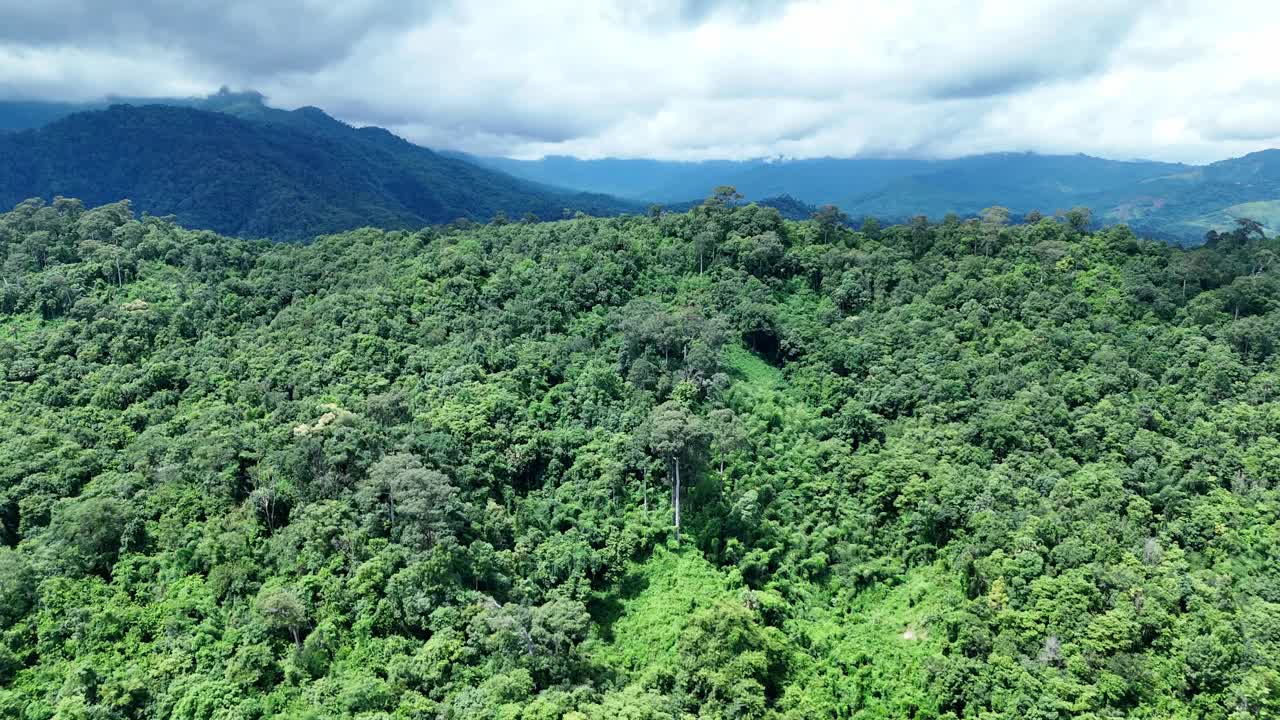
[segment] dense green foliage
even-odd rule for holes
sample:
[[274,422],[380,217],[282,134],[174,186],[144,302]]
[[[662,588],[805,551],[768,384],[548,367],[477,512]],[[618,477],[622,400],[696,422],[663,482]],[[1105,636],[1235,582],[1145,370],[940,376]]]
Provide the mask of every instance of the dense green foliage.
[[94,205],[129,198],[142,213],[173,215],[187,226],[247,237],[293,240],[367,225],[409,229],[461,219],[488,221],[496,216],[558,218],[577,211],[605,215],[639,208],[605,196],[562,191],[538,185],[416,146],[379,128],[352,128],[311,107],[289,112],[266,107],[257,99],[232,94],[210,98],[201,108],[117,105],[105,110],[74,114],[37,130],[0,135],[0,204],[8,208],[29,197],[77,196]]
[[[791,196],[783,194],[776,196],[750,201],[759,206],[776,210],[783,219],[790,220],[807,220],[812,219],[825,209],[802,202]],[[690,211],[701,205],[703,201],[689,201],[680,203],[664,204],[655,204],[649,207],[651,213],[655,211],[680,213]],[[723,199],[726,204],[738,206],[749,204],[735,189],[735,197]],[[847,216],[843,216],[843,223],[848,224],[849,220]],[[727,188],[732,186],[723,186]]]
[[[0,716],[20,718],[940,718],[1251,718],[1280,714],[1280,292],[1275,243],[1247,227],[1191,252],[1137,239],[1123,226],[1091,234],[1052,219],[1011,228],[1002,214],[851,232],[833,220],[785,222],[774,209],[727,205],[728,192],[690,213],[405,231],[356,230],[300,246],[229,239],[155,218],[134,220],[126,203],[85,210],[78,202],[25,203],[0,219]],[[676,540],[671,489],[680,476],[683,523]]]

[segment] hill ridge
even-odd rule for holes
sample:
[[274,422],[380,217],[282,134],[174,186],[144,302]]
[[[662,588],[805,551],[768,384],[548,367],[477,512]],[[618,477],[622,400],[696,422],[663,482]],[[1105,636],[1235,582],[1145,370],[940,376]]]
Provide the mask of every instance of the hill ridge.
[[555,189],[432,152],[391,134],[373,134],[347,125],[320,111],[279,111],[260,105],[261,114],[234,114],[183,106],[115,104],[105,109],[75,113],[43,127],[0,136],[0,206],[11,207],[29,197],[75,196],[95,205],[129,198],[138,210],[158,215],[174,214],[187,225],[234,235],[292,240],[368,225],[404,229],[465,219],[488,221],[496,215],[558,217],[566,208],[594,214],[612,214],[639,208],[606,196]]

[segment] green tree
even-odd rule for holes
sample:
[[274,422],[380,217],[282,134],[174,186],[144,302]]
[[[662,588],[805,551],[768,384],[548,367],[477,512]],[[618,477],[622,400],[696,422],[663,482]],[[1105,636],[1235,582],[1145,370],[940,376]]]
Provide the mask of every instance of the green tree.
[[683,403],[676,400],[670,400],[654,408],[646,422],[645,432],[649,449],[665,461],[669,470],[668,475],[671,480],[673,520],[676,541],[680,540],[682,487],[681,462],[697,450],[703,437],[702,420]]
[[425,468],[420,457],[408,454],[393,454],[372,465],[366,477],[356,484],[356,502],[366,513],[366,521],[373,531],[406,545],[426,549],[446,538],[452,538],[460,525],[464,508],[458,489],[440,472]]
[[294,590],[282,585],[263,586],[254,603],[254,609],[272,629],[287,630],[298,649],[302,649],[303,645],[304,631],[308,623],[308,613],[307,608]]

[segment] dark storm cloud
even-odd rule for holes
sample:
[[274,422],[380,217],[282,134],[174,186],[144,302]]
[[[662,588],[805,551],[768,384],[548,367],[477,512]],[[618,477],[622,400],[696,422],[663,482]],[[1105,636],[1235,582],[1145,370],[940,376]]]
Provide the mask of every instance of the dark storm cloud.
[[104,47],[125,50],[157,47],[177,50],[195,60],[249,76],[281,72],[302,72],[315,70],[345,58],[368,34],[425,21],[440,3],[357,0],[350,2],[329,2],[314,0],[192,0],[188,2],[153,0],[107,3],[84,0],[0,0],[0,43],[31,47],[70,45],[78,47]]
[[1045,25],[1036,17],[993,18],[983,23],[981,19],[969,31],[983,39],[983,44],[964,49],[947,47],[950,37],[925,45],[915,52],[930,59],[921,66],[922,90],[927,96],[944,99],[991,98],[1013,94],[1035,86],[1057,81],[1088,78],[1104,70],[1110,65],[1113,54],[1124,45],[1151,4],[1143,0],[1121,1],[1096,4],[1093,13],[1068,16],[1062,25]]
[[927,88],[928,95],[940,99],[966,99],[983,98],[1007,94],[1036,84],[1047,79],[1047,74],[1039,68],[1018,67],[1016,68],[999,68],[987,73],[979,73],[953,78],[947,78]]

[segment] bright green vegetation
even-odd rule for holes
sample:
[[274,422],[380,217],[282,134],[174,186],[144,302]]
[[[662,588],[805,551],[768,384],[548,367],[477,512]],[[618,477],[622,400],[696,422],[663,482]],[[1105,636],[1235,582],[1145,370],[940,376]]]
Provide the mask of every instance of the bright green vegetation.
[[1087,234],[1085,217],[1008,226],[1005,213],[851,232],[834,217],[789,223],[772,208],[731,206],[729,190],[687,214],[334,234],[304,246],[237,240],[133,215],[128,204],[25,203],[0,220],[0,718],[249,718],[642,719],[661,718],[1165,718],[1234,720],[1280,714],[1280,247],[1248,223],[1191,252],[1137,239],[1125,226]]

